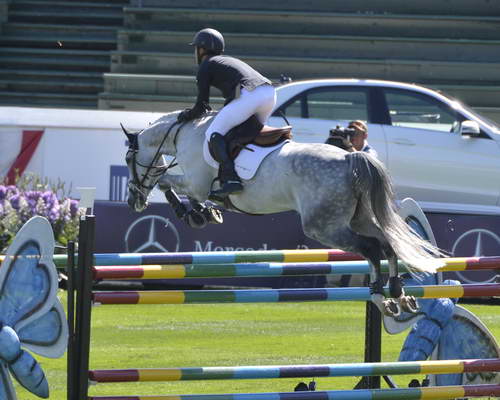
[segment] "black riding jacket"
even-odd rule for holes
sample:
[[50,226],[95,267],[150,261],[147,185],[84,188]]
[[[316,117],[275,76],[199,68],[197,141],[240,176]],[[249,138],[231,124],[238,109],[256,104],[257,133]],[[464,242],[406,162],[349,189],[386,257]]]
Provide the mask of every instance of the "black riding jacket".
[[246,63],[236,58],[223,55],[215,55],[206,57],[199,66],[197,76],[198,96],[195,106],[192,110],[192,117],[196,118],[203,114],[208,108],[210,90],[210,86],[214,86],[221,91],[225,101],[224,106],[235,98],[237,90],[241,87],[251,91],[257,87],[266,84],[271,84],[271,81],[263,76]]

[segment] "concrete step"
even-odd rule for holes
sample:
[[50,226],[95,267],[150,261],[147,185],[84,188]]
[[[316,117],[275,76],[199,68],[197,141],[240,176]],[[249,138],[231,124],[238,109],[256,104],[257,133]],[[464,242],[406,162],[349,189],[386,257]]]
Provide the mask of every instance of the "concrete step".
[[12,69],[0,68],[0,79],[40,80],[45,81],[56,81],[66,83],[84,83],[98,86],[98,85],[102,86],[104,82],[103,73],[99,72],[63,71],[51,70],[28,70]]
[[[284,2],[277,1],[255,0],[250,2],[238,0],[182,0],[182,8],[211,9],[227,8],[243,10],[287,10],[308,11],[370,13],[405,14],[414,14],[427,15],[431,14],[456,15],[500,15],[500,5],[499,1],[483,0],[450,0],[444,1],[426,0],[412,1],[390,0],[352,0],[348,1],[338,0],[288,0]],[[174,8],[179,6],[179,0],[131,0],[130,5],[140,7],[153,7]]]
[[0,69],[0,91],[38,92],[41,93],[70,93],[91,94],[95,95],[103,90],[104,85],[103,82],[102,74],[91,74],[93,75],[75,74],[72,76],[63,76],[59,71],[59,74],[53,73],[48,74],[43,72],[33,71],[23,71],[24,73],[15,72],[8,69]]
[[500,107],[478,107],[474,108],[474,110],[483,116],[488,118],[499,126],[500,126]]
[[52,10],[53,11],[44,11],[28,10],[16,11],[9,10],[9,21],[13,22],[48,23],[56,23],[69,24],[67,23],[98,25],[119,26],[123,26],[123,16],[119,14],[107,12],[79,12]]
[[[296,79],[335,77],[347,77],[383,79],[413,82],[436,82],[454,84],[466,81],[478,84],[499,84],[500,78],[498,73],[499,63],[473,62],[456,62],[382,59],[381,60],[337,58],[334,53],[329,57],[316,58],[298,57],[258,56],[242,56],[238,54],[233,54],[251,65],[266,76],[279,76],[283,74]],[[194,63],[193,55],[189,53],[113,51],[111,55],[111,73],[133,73],[178,75],[195,74],[197,67]]]
[[124,23],[127,28],[153,30],[176,30],[197,32],[202,26],[215,27],[222,32],[229,32],[309,34],[329,34],[334,35],[371,36],[424,37],[468,39],[500,39],[500,15],[471,16],[398,14],[321,12],[308,11],[277,11],[269,9],[261,10],[169,8],[141,8],[125,7],[124,12]]
[[45,93],[53,93],[58,94],[67,93],[76,94],[76,93],[97,95],[97,93],[101,92],[103,88],[103,84],[93,84],[77,82],[67,82],[43,80],[38,79],[30,80],[22,79],[24,80],[16,79],[0,79],[0,91],[30,92]]
[[[452,85],[442,84],[440,85],[430,85],[429,87],[442,91],[446,94],[455,98],[466,104],[474,107],[478,109],[482,107],[490,108],[492,107],[500,109],[500,96],[498,95],[500,92],[500,85],[459,85]],[[491,111],[485,110],[487,113]]]
[[109,55],[108,51],[73,50],[53,49],[10,48],[7,47],[0,47],[0,64],[3,68],[40,70],[41,69],[66,70],[72,70],[108,72],[110,67]]
[[62,1],[52,0],[48,1],[32,0],[15,0],[10,3],[9,9],[13,11],[25,11],[30,10],[43,11],[47,11],[51,12],[55,10],[58,12],[65,12],[69,11],[76,12],[97,12],[95,11],[106,13],[121,14],[123,10],[123,3],[127,4],[129,2],[115,3],[104,1],[97,2],[77,1]]
[[6,35],[22,36],[33,37],[33,36],[42,37],[56,35],[61,35],[65,37],[83,38],[87,37],[111,40],[116,40],[116,32],[117,28],[113,26],[81,25],[75,24],[47,24],[17,23],[9,22],[4,25],[3,34]]
[[8,15],[8,4],[9,4],[7,0],[0,0],[0,32],[2,31],[3,27],[7,21]]
[[[133,74],[121,74],[107,73],[102,75],[104,76],[104,92],[118,94],[131,94],[188,97],[195,98],[197,91],[195,76],[175,75],[155,75]],[[455,85],[437,84],[429,85],[425,82],[417,82],[420,84],[442,91],[446,94],[456,98],[466,104],[477,107],[500,107],[500,96],[497,95],[500,91],[500,86],[480,85]],[[279,78],[271,80],[278,84]]]
[[85,37],[75,37],[58,35],[48,36],[34,36],[10,35],[0,35],[0,46],[5,47],[12,47],[23,48],[21,47],[35,48],[60,49],[58,48],[69,49],[96,50],[115,50],[117,46],[116,40],[112,39],[102,39],[98,37],[89,36]]
[[[57,1],[57,3],[62,4],[69,4],[69,5],[77,3],[83,3],[97,5],[97,6],[101,5],[105,7],[104,2],[101,0],[87,0],[81,1],[67,0],[29,0],[34,3],[44,4],[48,2],[50,3],[54,3]],[[125,6],[130,4],[130,0],[106,0],[105,3],[109,5],[116,5]],[[14,0],[17,1],[19,0]]]
[[47,93],[27,92],[5,91],[0,91],[0,104],[14,106],[39,107],[62,108],[78,108],[93,109],[97,108],[97,95],[73,94],[61,94]]
[[[176,96],[164,95],[125,93],[120,93],[100,92],[98,98],[98,109],[149,111],[166,112],[178,110],[192,107],[196,100],[196,96]],[[223,105],[223,98],[214,97],[210,99],[210,103],[213,108],[220,109]]]
[[[451,61],[500,62],[500,40],[467,40],[387,37],[349,36],[317,35],[234,33],[226,33],[225,38],[227,52],[243,55],[256,56],[264,54],[272,54],[278,57],[330,57],[334,54],[340,58],[405,60],[436,61],[446,60]],[[118,32],[118,50],[145,51],[156,51],[160,49],[169,52],[180,52],[192,50],[188,44],[192,38],[192,32],[123,30]]]

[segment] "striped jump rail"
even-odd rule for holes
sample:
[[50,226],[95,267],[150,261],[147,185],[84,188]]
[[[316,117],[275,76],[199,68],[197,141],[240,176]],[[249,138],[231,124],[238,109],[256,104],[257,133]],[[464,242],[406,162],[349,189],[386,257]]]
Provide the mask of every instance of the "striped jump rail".
[[500,385],[494,384],[488,385],[450,386],[433,387],[382,389],[371,389],[349,390],[325,391],[287,392],[275,393],[261,393],[227,394],[182,395],[148,396],[94,396],[88,397],[88,400],[353,400],[357,399],[362,400],[381,400],[385,399],[400,400],[422,400],[431,399],[435,400],[440,399],[442,400],[466,397],[500,397]]
[[[274,262],[244,263],[220,264],[194,264],[160,265],[114,266],[94,266],[93,275],[94,279],[173,279],[219,277],[257,277],[311,275],[356,274],[367,274],[371,271],[368,262],[359,260],[359,261],[307,262],[288,263]],[[495,269],[500,269],[500,257],[469,257],[467,258],[451,258],[443,259],[445,265],[439,269],[440,272],[455,271],[465,271]],[[383,260],[381,266],[383,272],[388,272],[388,262]],[[402,271],[408,271],[401,261],[399,265]]]
[[[144,291],[126,291],[92,292],[92,300],[94,304],[183,304],[206,303],[258,303],[317,301],[367,301],[371,300],[370,288],[366,287],[348,288],[275,289],[241,290],[198,290]],[[405,294],[419,298],[452,298],[475,297],[489,297],[500,296],[500,284],[468,284],[466,285],[448,285],[410,286],[405,287]],[[385,295],[389,297],[389,290],[385,287]]]
[[[361,269],[368,264],[363,258],[355,254],[335,249],[331,250],[323,249],[313,249],[309,250],[248,251],[222,252],[161,253],[103,253],[94,255],[94,266],[111,266],[174,265],[178,267],[184,265],[222,264],[259,263],[326,263],[340,261],[363,261],[358,264]],[[479,270],[500,269],[500,256],[491,257],[474,257],[444,258],[445,266],[438,270],[442,271],[458,271]],[[53,255],[53,262],[59,267],[64,267],[67,262],[67,255]],[[0,255],[0,263],[5,259],[6,255]],[[382,261],[383,265],[387,266],[387,261]]]
[[94,254],[94,265],[98,266],[113,265],[141,265],[204,264],[244,263],[257,262],[314,262],[343,261],[362,260],[363,258],[355,254],[336,249],[312,249],[310,250],[273,250],[251,251],[234,251],[190,252],[168,253],[100,253]]
[[196,380],[256,379],[335,377],[358,376],[403,375],[412,374],[460,374],[470,372],[500,372],[500,359],[474,359],[467,360],[426,361],[404,362],[364,363],[342,364],[281,366],[249,366],[227,367],[206,367],[142,369],[95,370],[89,372],[90,382],[97,383],[179,381]]

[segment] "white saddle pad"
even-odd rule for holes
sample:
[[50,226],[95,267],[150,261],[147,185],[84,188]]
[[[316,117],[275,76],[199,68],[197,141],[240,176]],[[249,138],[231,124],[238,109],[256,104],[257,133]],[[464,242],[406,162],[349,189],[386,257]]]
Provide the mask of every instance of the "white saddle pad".
[[[239,177],[244,180],[249,180],[253,177],[262,162],[270,153],[286,144],[290,140],[286,140],[276,145],[268,147],[262,147],[251,144],[246,146],[251,150],[244,148],[240,153],[235,160],[235,169]],[[218,169],[219,163],[213,159],[209,151],[208,145],[208,141],[205,140],[204,147],[204,157],[206,162],[211,166]]]

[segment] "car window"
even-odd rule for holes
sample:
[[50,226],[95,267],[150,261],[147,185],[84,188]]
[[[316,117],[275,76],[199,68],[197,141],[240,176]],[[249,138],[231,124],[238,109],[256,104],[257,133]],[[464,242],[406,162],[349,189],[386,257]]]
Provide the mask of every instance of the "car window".
[[302,102],[303,96],[300,96],[284,107],[279,108],[283,112],[285,116],[290,117],[302,118],[303,117],[302,112]]
[[307,97],[307,102],[308,118],[314,118],[336,120],[368,120],[368,94],[366,88],[350,88],[334,87],[332,88],[324,88],[317,90],[308,92]]
[[400,126],[410,128],[416,128],[450,132],[455,124],[460,121],[459,115],[446,105],[431,97],[424,94],[394,89],[385,89],[385,96],[391,120],[393,126]]

